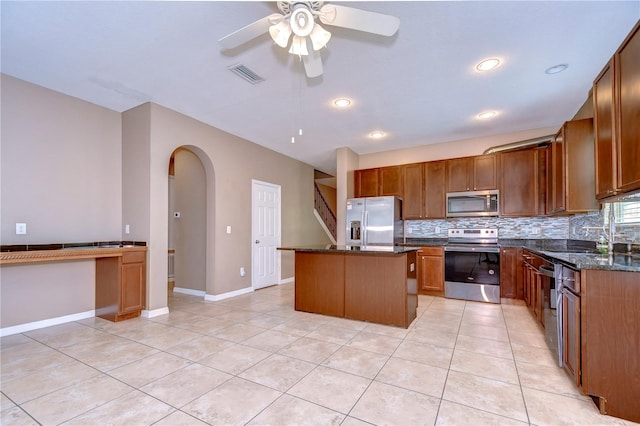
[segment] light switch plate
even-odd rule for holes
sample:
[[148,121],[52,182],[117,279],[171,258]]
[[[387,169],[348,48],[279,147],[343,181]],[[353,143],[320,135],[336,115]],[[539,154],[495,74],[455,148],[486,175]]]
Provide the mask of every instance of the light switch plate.
[[227,234],[231,234],[231,226],[227,226],[226,228],[226,232]]

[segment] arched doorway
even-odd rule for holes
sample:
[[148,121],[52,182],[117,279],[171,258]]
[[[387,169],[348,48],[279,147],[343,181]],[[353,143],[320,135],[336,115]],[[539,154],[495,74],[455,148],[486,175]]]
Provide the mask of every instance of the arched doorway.
[[207,188],[209,184],[206,169],[199,155],[188,147],[181,146],[172,153],[169,165],[169,215],[168,219],[169,251],[168,274],[169,290],[205,297],[207,285],[207,231],[208,203]]

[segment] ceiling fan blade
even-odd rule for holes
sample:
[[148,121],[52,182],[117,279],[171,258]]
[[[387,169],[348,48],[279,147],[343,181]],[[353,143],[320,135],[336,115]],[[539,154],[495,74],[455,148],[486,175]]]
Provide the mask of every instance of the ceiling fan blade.
[[362,31],[385,36],[391,36],[397,32],[400,22],[399,18],[389,15],[343,6],[331,4],[325,4],[320,10],[318,15],[321,22],[329,25]]
[[309,54],[302,57],[306,75],[308,78],[312,78],[317,77],[323,74],[323,67],[320,52],[309,48]]
[[269,32],[269,27],[279,22],[284,16],[276,13],[265,17],[246,26],[218,40],[218,43],[225,49],[231,49],[239,46],[265,33]]

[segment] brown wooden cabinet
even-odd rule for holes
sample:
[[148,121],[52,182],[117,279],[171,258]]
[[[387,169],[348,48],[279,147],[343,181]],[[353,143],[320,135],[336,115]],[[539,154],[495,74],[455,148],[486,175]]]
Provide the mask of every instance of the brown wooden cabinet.
[[640,273],[634,272],[599,270],[581,270],[580,312],[582,389],[585,394],[597,398],[601,412],[635,422],[640,422],[640,411],[638,407],[638,400],[640,393],[640,356],[640,335],[638,331],[640,324]]
[[118,321],[137,317],[145,307],[146,299],[146,248],[142,250],[125,250],[121,257],[96,258],[96,294],[95,298],[96,308],[96,316],[113,321]]
[[506,247],[501,249],[500,264],[500,298],[524,299],[524,296],[522,274],[522,249],[515,247]]
[[593,85],[594,121],[596,144],[596,195],[599,200],[625,193],[637,191],[640,187],[640,118],[640,91],[638,91],[638,75],[640,75],[640,21],[624,41],[612,58],[595,80]]
[[424,218],[434,219],[446,217],[446,161],[442,160],[425,163],[425,167],[424,214]]
[[581,332],[580,297],[567,289],[562,292],[562,328],[563,350],[562,362],[564,367],[573,379],[574,383],[579,387],[581,386],[580,360],[581,352]]
[[345,269],[344,262],[344,255],[335,253],[318,253],[296,252],[295,257],[295,298],[294,305],[296,310],[340,317],[344,317],[344,273]]
[[565,122],[555,137],[551,145],[550,174],[550,189],[547,195],[547,209],[549,214],[571,214],[599,210],[599,204],[595,197],[595,163],[593,127],[593,122],[591,118]]
[[425,192],[424,187],[425,186],[424,175],[425,163],[417,163],[415,164],[409,164],[404,166],[404,184],[403,207],[403,219],[423,219],[424,217],[425,204],[424,199]]
[[444,254],[443,247],[429,246],[431,247],[422,247],[417,253],[418,290],[420,294],[444,295]]
[[354,173],[354,197],[364,197],[379,196],[379,168],[375,168],[371,169],[356,170]]
[[499,153],[500,209],[500,214],[507,217],[543,215],[545,211],[545,150],[536,148],[505,152]]
[[533,254],[526,250],[523,250],[522,259],[523,257],[523,293],[524,299],[531,312],[537,321],[543,324],[544,321],[542,304],[544,295],[542,293],[542,282],[541,275],[538,269],[543,262],[541,258]]
[[379,187],[378,196],[392,196],[403,197],[404,193],[404,166],[390,166],[388,167],[383,167],[379,168]]
[[447,192],[475,191],[493,189],[497,189],[496,158],[495,154],[470,157],[459,158],[447,160]]

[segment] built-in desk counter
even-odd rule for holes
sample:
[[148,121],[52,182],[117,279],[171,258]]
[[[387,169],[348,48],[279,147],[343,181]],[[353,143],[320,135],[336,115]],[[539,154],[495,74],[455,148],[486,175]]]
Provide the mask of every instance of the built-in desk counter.
[[145,243],[111,242],[109,243],[90,243],[56,244],[21,246],[2,246],[0,254],[0,265],[31,264],[50,262],[59,262],[89,259],[95,259],[95,315],[113,321],[117,321],[137,317],[145,307],[146,301],[146,258],[147,248]]
[[416,317],[417,300],[416,247],[387,246],[329,246],[283,247],[279,250],[295,250],[295,310],[303,311],[403,327],[407,328]]

